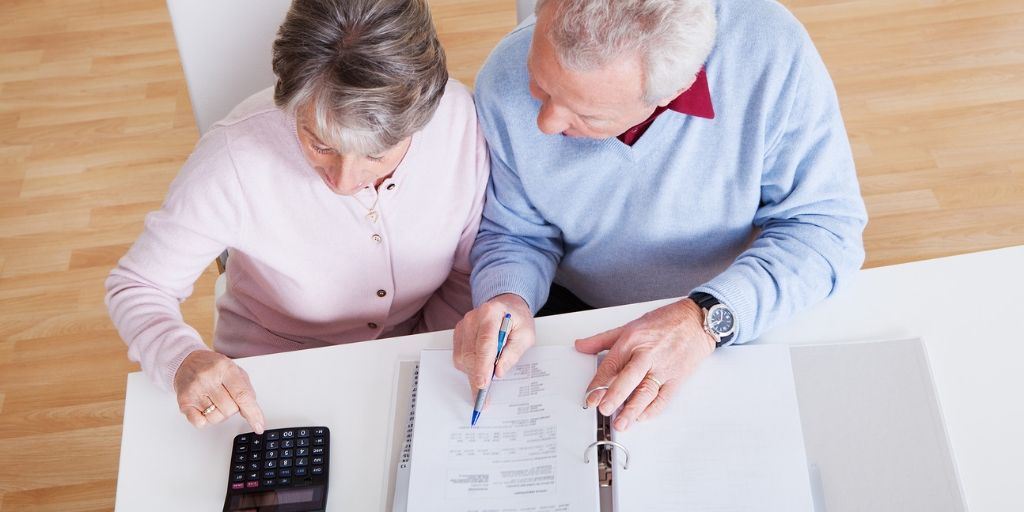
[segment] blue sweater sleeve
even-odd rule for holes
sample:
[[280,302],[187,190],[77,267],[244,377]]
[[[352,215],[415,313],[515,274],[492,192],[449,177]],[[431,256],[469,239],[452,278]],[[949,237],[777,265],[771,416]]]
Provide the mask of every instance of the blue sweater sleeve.
[[[558,264],[563,254],[561,232],[557,227],[549,224],[530,202],[519,177],[502,157],[504,134],[488,134],[488,139],[495,142],[490,148],[491,172],[481,226],[471,254],[473,269],[471,278],[474,307],[502,293],[513,293],[523,297],[535,315],[545,302]],[[485,130],[490,129],[484,122]]]
[[808,42],[789,74],[793,86],[784,88],[789,92],[777,104],[788,108],[771,116],[780,120],[774,130],[770,125],[761,184],[761,202],[753,221],[759,232],[750,246],[723,272],[695,290],[712,294],[734,311],[738,324],[736,342],[741,343],[755,339],[766,328],[833,293],[861,267],[865,255],[861,236],[868,218],[860,194],[853,160],[833,84],[817,51]]

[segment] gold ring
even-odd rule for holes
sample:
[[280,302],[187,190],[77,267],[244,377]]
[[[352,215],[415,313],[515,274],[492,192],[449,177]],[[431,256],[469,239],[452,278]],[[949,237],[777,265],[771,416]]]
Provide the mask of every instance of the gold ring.
[[659,388],[664,386],[662,385],[664,385],[661,381],[649,374],[648,374],[644,377],[651,380],[656,384],[657,384]]
[[209,406],[201,412],[202,416],[206,416],[210,414],[218,408],[215,404],[212,404]]

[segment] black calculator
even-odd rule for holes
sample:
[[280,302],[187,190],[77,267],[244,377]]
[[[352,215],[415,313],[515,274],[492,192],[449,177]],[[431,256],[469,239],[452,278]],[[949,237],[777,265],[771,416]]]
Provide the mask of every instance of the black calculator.
[[266,430],[261,436],[252,432],[238,435],[234,438],[227,492],[223,512],[316,512],[325,510],[327,497],[330,453],[330,433],[328,428],[319,426]]

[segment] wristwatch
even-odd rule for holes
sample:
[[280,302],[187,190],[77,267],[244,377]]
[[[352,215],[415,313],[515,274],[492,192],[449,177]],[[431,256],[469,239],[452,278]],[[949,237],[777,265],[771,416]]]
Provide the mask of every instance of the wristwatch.
[[731,310],[712,295],[701,292],[690,293],[690,298],[704,311],[703,329],[716,340],[716,348],[731,344],[735,336],[736,328],[736,321],[735,316]]

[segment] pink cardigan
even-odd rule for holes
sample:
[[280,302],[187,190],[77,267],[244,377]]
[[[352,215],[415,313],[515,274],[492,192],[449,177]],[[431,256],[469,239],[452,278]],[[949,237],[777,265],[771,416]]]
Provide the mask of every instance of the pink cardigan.
[[[113,321],[128,346],[128,353],[160,386],[170,390],[179,364],[191,351],[208,349],[196,331],[184,322],[178,305],[191,294],[195,280],[220,252],[228,247],[227,292],[216,302],[219,314],[213,345],[216,350],[233,358],[452,328],[471,305],[468,280],[470,250],[478,230],[489,167],[485,143],[478,126],[472,96],[462,84],[451,80],[435,115],[425,128],[413,135],[409,151],[391,178],[350,198],[332,193],[304,158],[295,132],[295,120],[274,106],[270,88],[247,99],[203,137],[173,183],[161,209],[147,215],[144,231],[106,280],[106,302]],[[375,202],[378,220],[368,219],[366,209]]]

